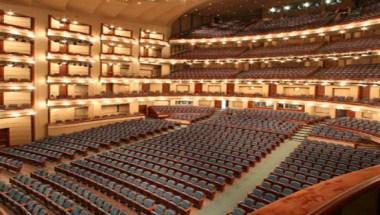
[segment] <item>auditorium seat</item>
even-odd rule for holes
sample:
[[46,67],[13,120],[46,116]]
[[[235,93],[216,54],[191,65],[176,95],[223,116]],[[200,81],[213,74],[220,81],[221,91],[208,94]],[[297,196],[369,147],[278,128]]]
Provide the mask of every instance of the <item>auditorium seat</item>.
[[172,56],[173,58],[180,59],[203,59],[222,58],[234,58],[240,56],[240,54],[244,52],[247,49],[244,47],[225,47],[223,48],[196,48],[192,50],[188,51]]
[[258,186],[252,192],[248,194],[248,197],[239,203],[237,209],[236,208],[229,214],[245,214],[256,210],[270,203],[302,189],[337,176],[361,169],[380,164],[380,153],[373,150],[359,149],[355,149],[349,146],[338,145],[324,142],[305,140]]
[[168,76],[164,76],[164,78],[179,79],[223,79],[234,78],[239,72],[239,70],[235,69],[229,69],[209,68],[191,68],[193,69],[188,69],[176,71],[171,72]]

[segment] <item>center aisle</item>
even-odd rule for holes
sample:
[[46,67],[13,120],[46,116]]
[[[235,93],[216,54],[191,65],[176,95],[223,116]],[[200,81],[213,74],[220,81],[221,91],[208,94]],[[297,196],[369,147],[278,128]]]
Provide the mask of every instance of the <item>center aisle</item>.
[[[246,197],[248,193],[252,191],[256,186],[260,185],[265,178],[293,151],[299,146],[303,139],[307,136],[306,134],[311,130],[312,126],[307,126],[297,131],[293,136],[286,140],[281,144],[264,159],[256,164],[256,166],[252,168],[238,180],[232,185],[227,187],[223,193],[218,193],[218,194],[213,201],[207,201],[202,209],[198,210],[194,209],[191,214],[198,215],[224,215],[232,211],[235,206]],[[293,138],[297,136],[297,139]]]

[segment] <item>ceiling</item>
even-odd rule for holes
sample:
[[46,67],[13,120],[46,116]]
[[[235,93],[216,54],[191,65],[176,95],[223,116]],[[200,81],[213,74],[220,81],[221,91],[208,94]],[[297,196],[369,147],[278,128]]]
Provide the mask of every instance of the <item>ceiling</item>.
[[67,11],[83,13],[87,15],[92,15],[103,16],[109,18],[129,19],[131,21],[137,21],[140,23],[158,24],[167,26],[177,18],[188,11],[204,3],[214,1],[221,1],[219,0],[0,0],[0,2],[11,4],[17,4],[25,6],[51,9],[61,11]]
[[89,15],[96,15],[110,18],[127,19],[131,21],[136,21],[140,23],[145,23],[169,26],[173,22],[182,15],[195,12],[202,15],[215,15],[219,14],[223,16],[227,15],[234,16],[243,14],[246,15],[252,14],[264,7],[268,8],[274,6],[285,4],[301,0],[0,0],[2,2],[13,4],[18,4],[26,6],[52,9],[60,11],[69,11],[83,13]]
[[197,7],[192,9],[187,13],[194,13],[199,15],[208,16],[234,16],[232,17],[242,16],[255,15],[259,11],[264,8],[269,8],[275,6],[284,5],[301,1],[299,0],[218,0],[214,1],[210,1],[197,6]]

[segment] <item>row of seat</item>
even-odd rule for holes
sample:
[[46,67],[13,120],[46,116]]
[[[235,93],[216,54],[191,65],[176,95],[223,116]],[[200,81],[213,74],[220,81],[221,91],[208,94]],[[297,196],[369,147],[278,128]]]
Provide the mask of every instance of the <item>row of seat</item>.
[[362,136],[356,134],[350,131],[346,131],[340,130],[327,126],[317,126],[319,127],[314,127],[310,134],[310,135],[320,137],[338,140],[349,142],[358,143],[363,142],[366,138]]
[[236,76],[240,71],[236,69],[232,69],[214,68],[207,69],[205,68],[190,68],[192,69],[187,69],[176,71],[171,72],[168,76],[164,76],[164,78],[177,79],[175,78],[188,79],[216,79],[231,78]]
[[72,200],[55,189],[51,186],[25,175],[19,174],[9,180],[12,184],[26,192],[28,196],[35,198],[44,203],[46,207],[60,214],[71,215],[90,215],[89,211],[85,209],[81,206],[77,204]]
[[9,170],[16,171],[20,171],[23,165],[23,162],[19,160],[14,159],[1,155],[0,156],[0,166]]
[[[284,137],[278,134],[239,128],[232,128],[225,124],[214,125],[200,124],[194,124],[189,127],[165,134],[130,145],[125,146],[79,160],[74,161],[69,164],[63,164],[56,167],[56,171],[76,179],[82,183],[95,187],[110,196],[127,204],[138,212],[150,214],[189,214],[192,206],[201,208],[206,197],[212,200],[217,190],[222,191],[227,183],[231,184],[234,180],[269,153],[282,142]],[[170,107],[175,111],[198,111],[188,107]],[[111,134],[103,137],[113,141],[116,134]],[[98,135],[89,132],[94,139]],[[168,107],[159,107],[162,109],[167,110]],[[200,111],[211,111],[208,109]]]
[[177,120],[183,120],[187,121],[191,123],[204,119],[210,116],[215,112],[214,108],[203,107],[191,106],[177,105],[175,106],[152,106],[149,108],[150,114],[154,117],[163,118],[167,118]]
[[374,120],[358,119],[351,118],[347,117],[342,117],[331,121],[328,125],[340,127],[346,129],[352,130],[354,131],[363,133],[379,137],[380,135],[380,122]]
[[305,79],[313,78],[314,79],[335,79],[339,80],[346,79],[365,79],[380,78],[380,74],[378,72],[380,68],[380,64],[358,64],[356,65],[349,65],[337,67],[317,68],[319,67],[280,67],[260,68],[252,70],[243,71],[228,69],[228,72],[224,69],[207,68],[197,69],[188,69],[175,71],[168,76],[164,76],[163,78],[198,79],[233,79],[237,78],[242,79],[296,79],[300,78]]
[[[32,173],[31,177],[51,186],[55,189],[58,190],[66,195],[76,202],[79,203],[85,207],[91,212],[95,214],[110,215],[127,215],[127,213],[114,206],[106,200],[99,196],[93,192],[89,191],[82,186],[78,183],[74,182],[74,181],[56,174],[50,174],[43,170],[38,170]],[[21,180],[26,177],[20,176],[17,176]]]
[[9,209],[16,214],[25,215],[48,215],[48,210],[41,204],[34,200],[26,193],[17,188],[14,187],[6,184],[2,182],[0,182],[0,198],[1,204],[5,206]]
[[282,120],[286,120],[300,122],[309,124],[310,123],[315,123],[325,119],[325,117],[315,116],[307,114],[308,113],[293,112],[277,110],[276,111],[272,110],[247,109],[238,110],[236,109],[228,109],[226,114],[233,115],[241,115],[248,116],[252,118],[269,119]]
[[258,119],[254,117],[250,116],[244,116],[241,114],[236,114],[234,115],[228,115],[205,122],[207,124],[214,125],[223,124],[227,124],[228,126],[247,129],[257,130],[275,133],[280,134],[285,136],[289,136],[296,132],[300,127],[301,129],[301,124],[296,122],[287,122],[282,120],[278,120]]
[[380,164],[380,153],[370,150],[354,149],[351,147],[322,142],[306,140],[290,155],[258,186],[242,201],[238,205],[231,213],[234,215],[243,215],[261,208],[266,205],[300,190],[333,177],[361,169]]
[[372,3],[368,3],[368,0],[363,2],[367,4],[362,7],[357,7],[353,8],[349,11],[335,12],[330,11],[321,13],[315,13],[292,16],[286,16],[270,19],[258,19],[254,17],[250,21],[238,20],[229,20],[224,22],[220,21],[217,23],[212,23],[209,25],[204,25],[199,28],[194,29],[186,34],[181,34],[176,37],[183,38],[206,38],[223,37],[239,35],[248,35],[261,33],[273,33],[283,31],[300,30],[308,28],[314,28],[328,25],[351,22],[370,18],[378,16],[380,13],[380,4],[376,2]]
[[251,49],[244,47],[232,47],[210,48],[196,48],[173,55],[172,58],[179,59],[206,59],[239,58],[248,58],[267,57],[286,56],[293,55],[291,56],[302,55],[336,53],[343,52],[367,50],[375,49],[380,47],[380,37],[364,37],[360,38],[350,39],[326,43],[310,43],[290,45],[283,45],[259,47],[255,47]]
[[24,109],[28,109],[32,108],[32,105],[30,104],[10,104],[8,105],[0,105],[0,110],[15,110]]
[[[23,161],[40,166],[44,166],[46,161],[51,161],[55,162],[60,161],[63,157],[74,158],[75,154],[86,154],[89,150],[97,151],[102,147],[108,148],[121,142],[127,142],[134,139],[159,132],[162,132],[175,127],[176,123],[165,121],[151,119],[153,120],[133,120],[116,123],[82,131],[70,134],[65,134],[60,136],[48,137],[30,144],[16,147],[8,147],[0,150],[0,155]],[[20,169],[18,165],[15,169]]]
[[55,170],[60,173],[68,176],[80,181],[80,182],[99,190],[118,201],[139,213],[148,214],[155,214],[174,215],[177,213],[171,209],[167,209],[164,205],[160,204],[156,204],[155,201],[147,197],[141,193],[130,189],[124,184],[119,181],[113,181],[110,177],[106,177],[102,175],[98,175],[90,170],[67,164],[62,164],[55,167]]

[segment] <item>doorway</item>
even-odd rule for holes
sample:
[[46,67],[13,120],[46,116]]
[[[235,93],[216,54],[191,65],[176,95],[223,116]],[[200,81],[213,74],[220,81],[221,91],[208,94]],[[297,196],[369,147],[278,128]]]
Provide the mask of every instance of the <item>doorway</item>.
[[355,113],[354,111],[341,109],[337,109],[336,112],[336,118],[342,117],[346,117],[355,118]]
[[0,129],[0,148],[7,147],[11,146],[10,145],[10,133],[9,128],[2,128],[4,129]]
[[229,106],[229,101],[227,100],[222,100],[221,103],[221,109],[223,110],[228,108]]

